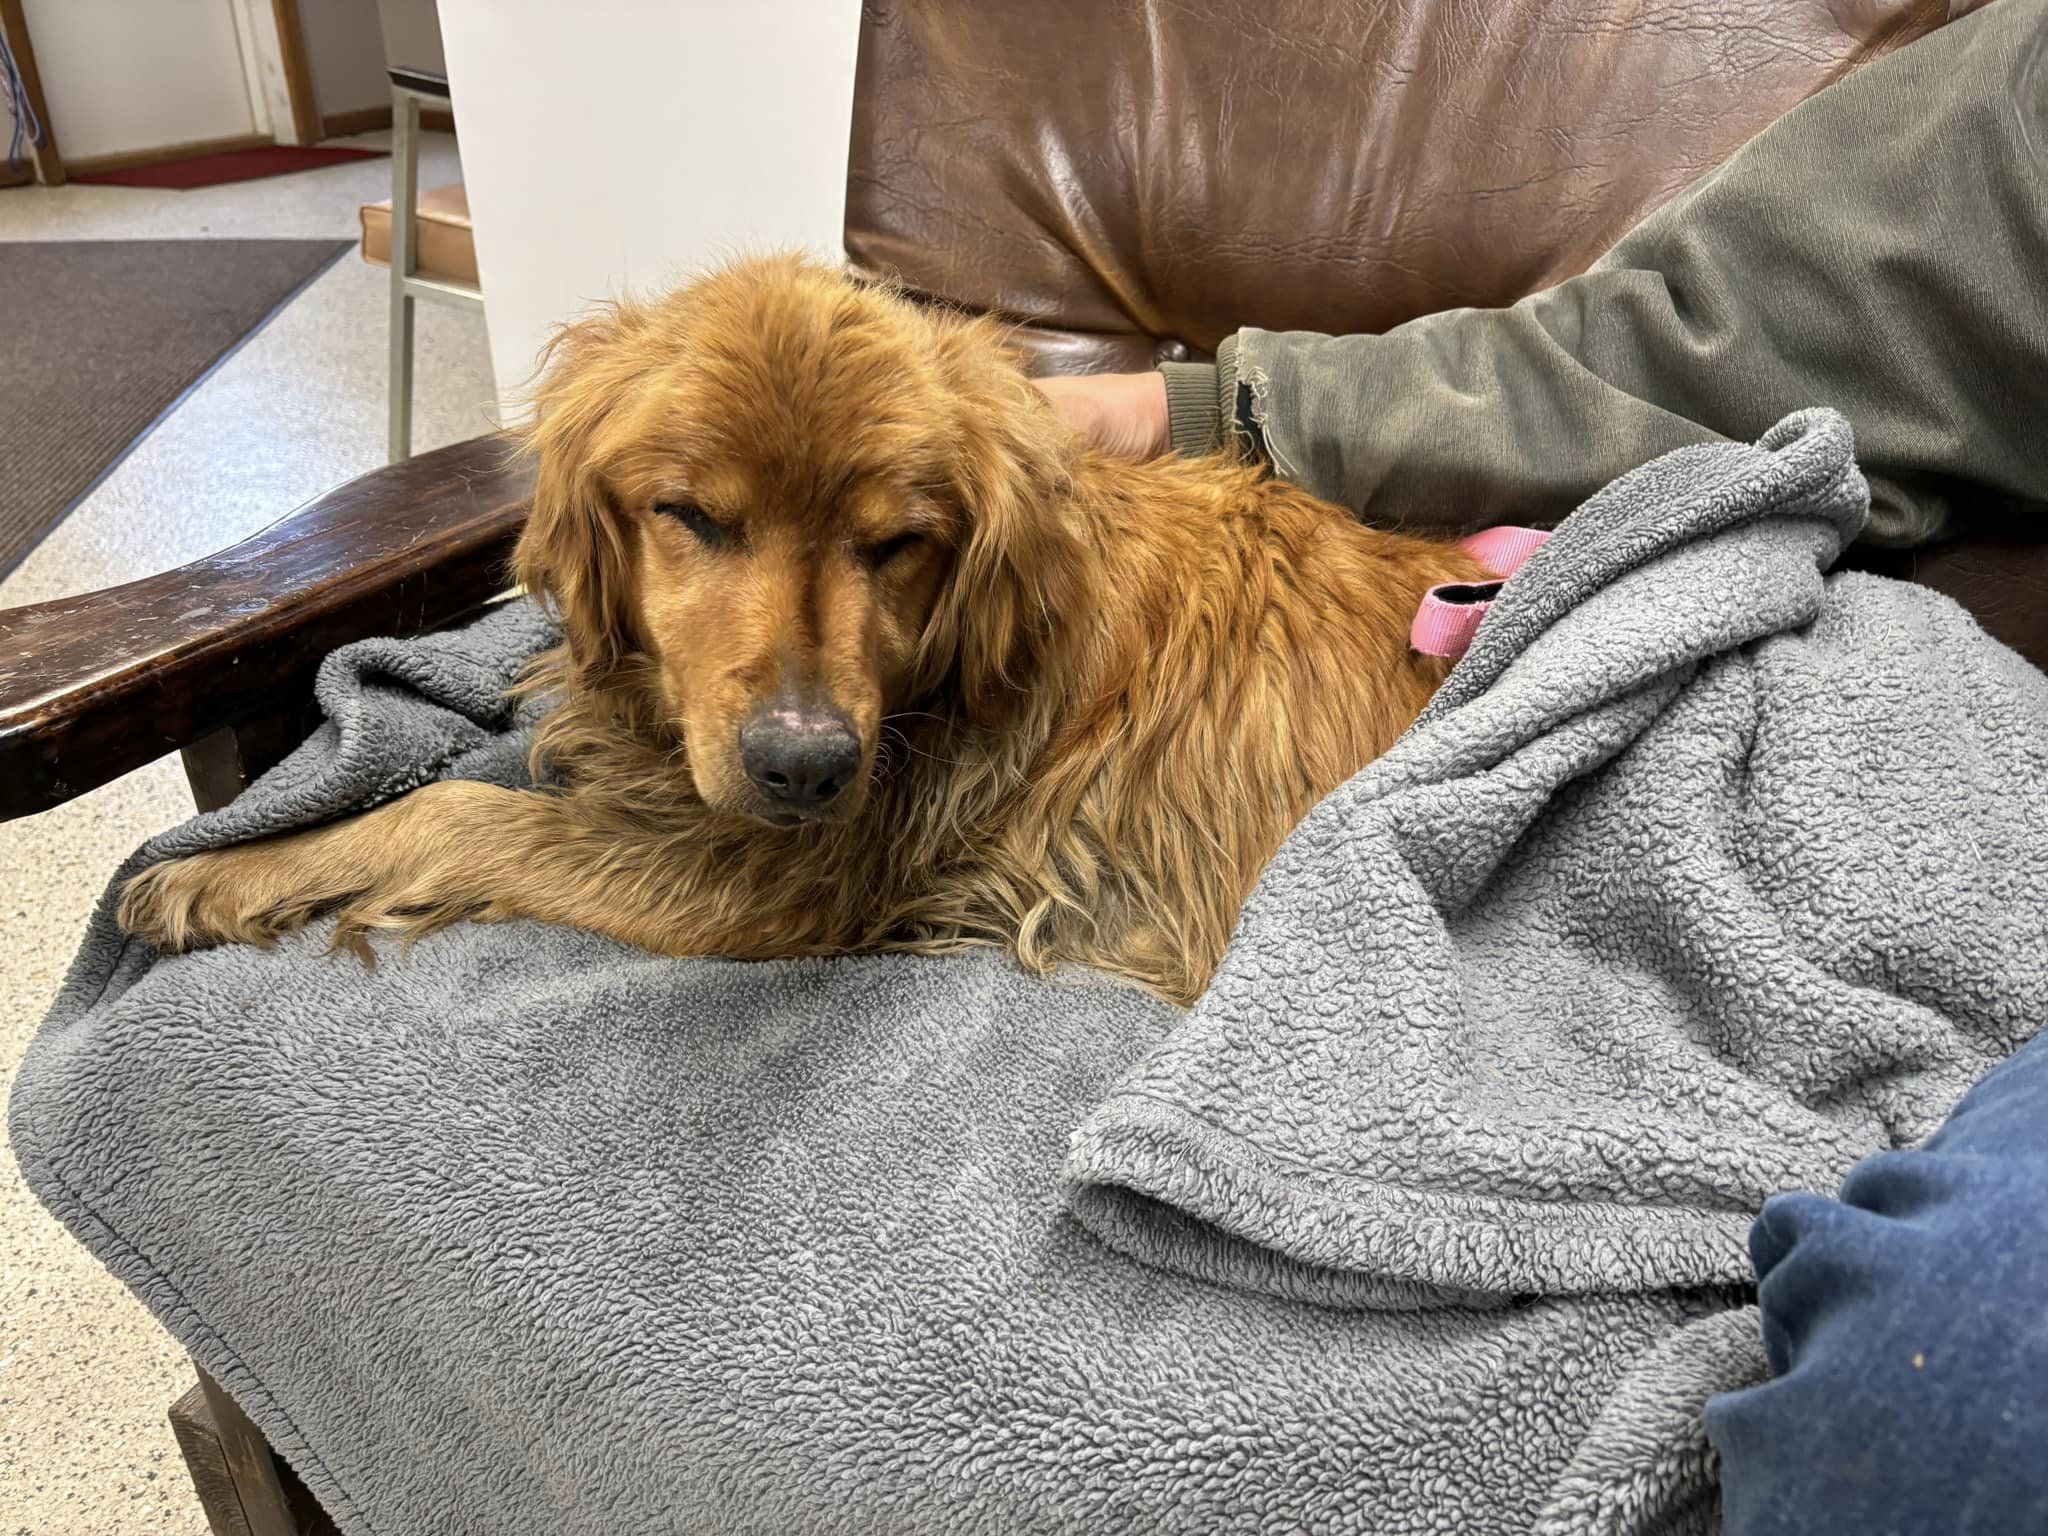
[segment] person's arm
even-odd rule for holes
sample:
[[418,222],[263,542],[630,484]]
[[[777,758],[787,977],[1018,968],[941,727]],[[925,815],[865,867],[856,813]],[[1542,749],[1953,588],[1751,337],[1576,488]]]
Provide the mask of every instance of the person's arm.
[[1217,366],[1165,365],[1170,442],[1181,453],[1220,447],[1233,429],[1285,476],[1380,523],[1449,528],[1556,519],[1611,479],[1668,450],[1721,437],[1752,439],[1794,408],[1830,404],[1850,417],[1873,492],[1872,541],[1922,543],[1945,527],[1951,502],[2048,502],[2048,0],[2001,0],[1819,93],[1752,140],[1720,169],[1645,219],[1592,270],[1503,310],[1447,310],[1374,337],[1242,331],[1224,343]]

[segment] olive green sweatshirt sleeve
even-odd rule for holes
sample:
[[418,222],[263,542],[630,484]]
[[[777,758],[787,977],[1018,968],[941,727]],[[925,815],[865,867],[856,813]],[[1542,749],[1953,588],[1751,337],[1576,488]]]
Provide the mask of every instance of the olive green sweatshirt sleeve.
[[1224,446],[1226,431],[1243,430],[1236,418],[1237,387],[1235,362],[1238,340],[1234,335],[1221,342],[1215,364],[1165,363],[1158,365],[1166,385],[1171,443],[1175,454],[1190,456],[1216,451]]
[[[1165,379],[1171,447],[1176,454],[1187,457],[1218,450],[1222,445],[1226,415],[1219,396],[1220,364],[1163,363],[1157,368]],[[1222,343],[1234,353],[1235,336]]]
[[1590,271],[1503,310],[1446,310],[1373,337],[1242,331],[1227,342],[1214,369],[1175,365],[1167,380],[1176,449],[1219,447],[1230,428],[1253,437],[1279,473],[1382,524],[1448,529],[1559,518],[1606,482],[1664,452],[1717,438],[1752,439],[1795,408],[1831,404],[1851,419],[1873,495],[1872,542],[1912,545],[1940,535],[1955,513],[2035,516],[2048,532],[2048,0],[2001,0],[1818,93],[1752,140],[1717,171],[1645,219]]

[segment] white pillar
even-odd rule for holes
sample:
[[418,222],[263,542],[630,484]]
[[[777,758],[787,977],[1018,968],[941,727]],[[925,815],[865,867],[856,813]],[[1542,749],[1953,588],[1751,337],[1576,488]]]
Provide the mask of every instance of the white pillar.
[[622,292],[655,290],[736,249],[793,246],[839,257],[860,0],[440,0],[440,18],[499,393],[509,403],[523,394],[548,331],[592,303]]

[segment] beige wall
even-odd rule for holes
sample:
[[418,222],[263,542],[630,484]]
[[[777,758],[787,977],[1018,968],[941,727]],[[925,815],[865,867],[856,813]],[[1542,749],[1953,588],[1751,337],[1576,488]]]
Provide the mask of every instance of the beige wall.
[[59,149],[66,161],[266,131],[249,96],[232,0],[23,0],[24,12]]
[[[23,0],[59,146],[69,160],[254,134],[293,142],[293,122],[271,0]],[[328,115],[389,106],[384,29],[388,21],[400,61],[438,70],[442,55],[433,0],[298,0],[318,113]],[[0,143],[12,125],[0,109]]]
[[377,0],[387,59],[391,64],[445,73],[445,57],[435,0]]
[[298,0],[299,14],[318,110],[323,116],[389,105],[390,97],[377,0]]

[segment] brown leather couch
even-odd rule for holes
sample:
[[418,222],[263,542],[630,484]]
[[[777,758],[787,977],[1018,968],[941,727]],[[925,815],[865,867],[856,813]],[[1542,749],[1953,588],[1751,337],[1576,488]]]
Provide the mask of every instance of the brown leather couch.
[[[869,5],[862,36],[845,226],[850,260],[948,302],[1017,319],[1044,372],[1118,371],[1208,355],[1238,327],[1374,333],[1442,308],[1502,306],[1584,270],[1638,220],[1784,112],[1844,74],[1970,11],[1986,0],[1876,0],[1858,4],[1725,0],[1660,13],[1598,0],[1404,0],[1391,4],[1288,0],[1260,6],[1041,0],[968,6],[936,0]],[[2048,524],[2028,537],[2010,526],[1921,551],[1855,550],[1848,563],[1932,586],[1962,601],[1993,634],[2048,668]]]
[[845,245],[856,266],[897,274],[929,295],[1023,320],[1048,372],[1105,371],[1206,354],[1238,327],[1374,333],[1441,308],[1502,305],[1584,270],[1640,218],[1794,105],[1844,74],[1972,9],[1974,0],[1719,0],[1654,10],[1599,0],[1270,0],[1264,4],[1078,0],[897,0],[866,7],[854,112]]
[[[863,17],[846,220],[846,249],[856,266],[896,274],[935,300],[1012,317],[1044,371],[1127,369],[1207,353],[1238,326],[1376,331],[1448,305],[1500,305],[1583,269],[1637,219],[1808,94],[1970,7],[1959,0],[1739,0],[1649,11],[1604,0],[1253,0],[1197,5],[1184,0],[870,0]],[[44,810],[171,750],[182,751],[200,805],[220,805],[304,735],[318,659],[349,639],[446,625],[498,592],[531,485],[499,440],[482,439],[371,472],[219,556],[128,586],[0,615],[0,817]],[[286,1533],[321,1529],[322,1517],[226,1396],[209,1383],[180,1402],[178,1428],[216,1530]],[[2007,537],[1882,558],[1887,569],[1949,590],[2038,663],[2048,662],[2048,548]]]

